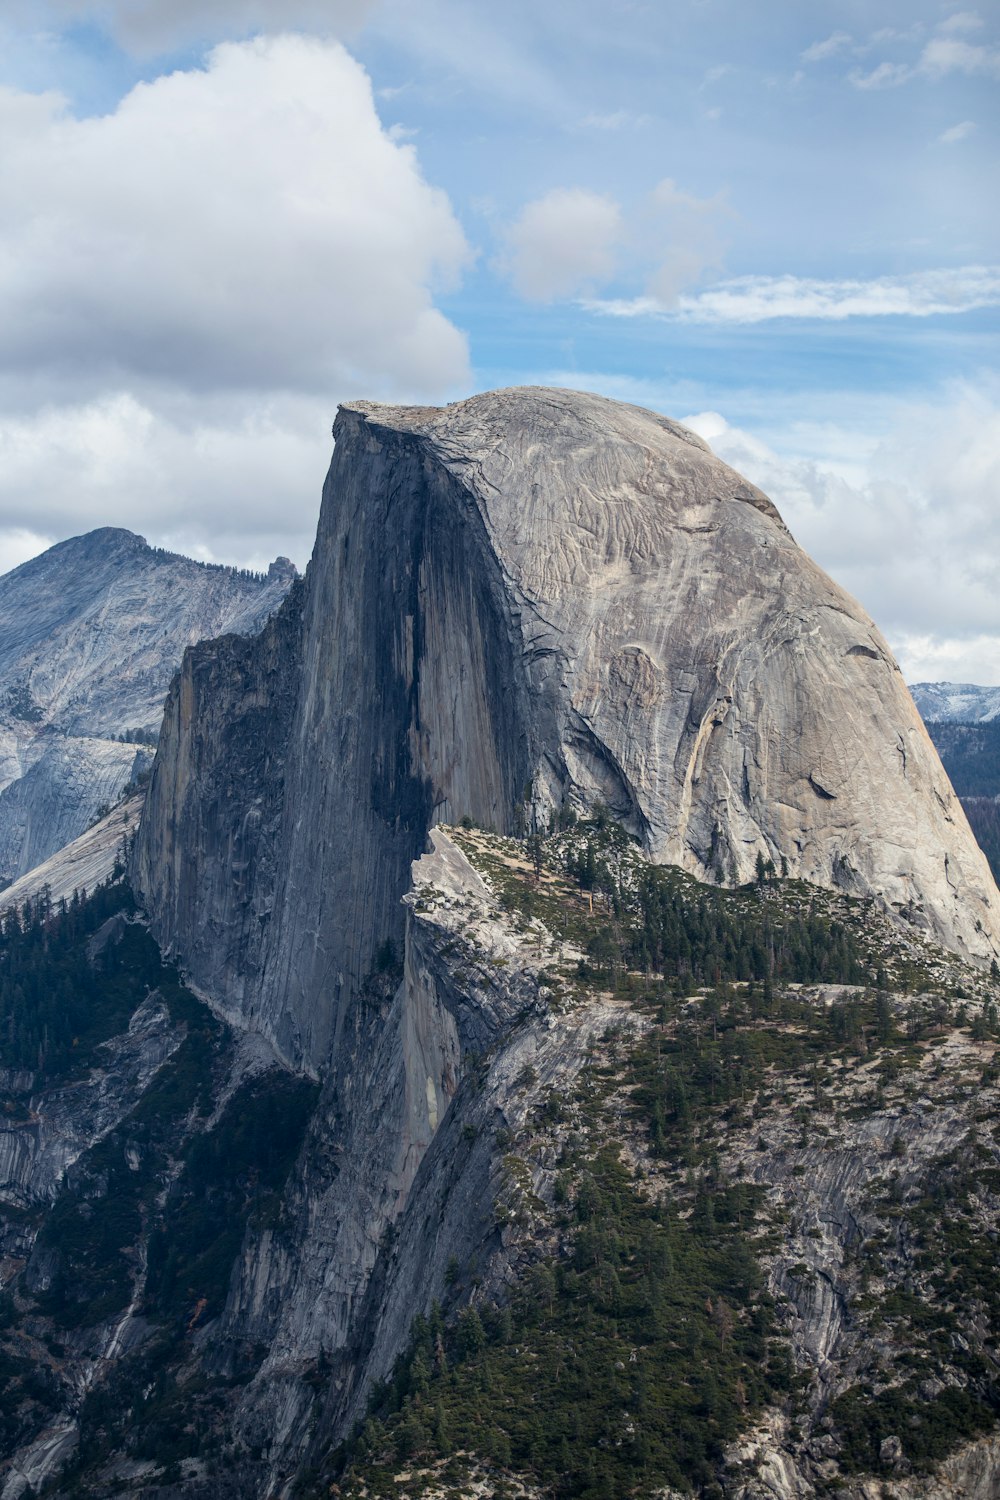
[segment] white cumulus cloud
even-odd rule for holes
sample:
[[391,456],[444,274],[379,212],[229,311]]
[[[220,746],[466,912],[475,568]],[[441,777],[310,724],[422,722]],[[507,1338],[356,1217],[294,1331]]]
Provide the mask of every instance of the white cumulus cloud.
[[981,17],[976,12],[963,11],[953,13],[940,24],[939,30],[947,34],[952,34],[964,32],[974,32],[982,28],[984,23]]
[[919,71],[931,77],[939,77],[955,72],[971,75],[982,75],[1000,78],[1000,49],[971,43],[954,37],[937,37],[928,42],[920,58]]
[[538,302],[577,296],[593,298],[599,286],[618,276],[645,287],[644,300],[666,307],[675,305],[682,289],[698,282],[706,271],[722,263],[723,225],[732,214],[722,195],[702,199],[681,189],[673,179],[663,178],[627,214],[614,199],[582,189],[555,189],[525,206],[506,234],[506,246],[498,263],[521,296]]
[[850,80],[858,90],[873,90],[897,87],[917,79],[936,81],[955,73],[973,76],[1000,78],[1000,48],[967,41],[955,32],[975,30],[981,22],[971,13],[958,13],[941,25],[942,34],[927,41],[915,63],[883,61],[867,72],[855,71],[850,75]]
[[467,246],[445,196],[424,182],[412,148],[393,142],[378,121],[366,72],[337,44],[285,37],[217,47],[204,70],[178,72],[136,87],[108,117],[75,120],[53,99],[0,92],[0,236],[0,368],[78,370],[90,381],[100,371],[250,388],[362,385],[441,386],[465,376],[464,337],[434,308],[431,287],[453,281],[468,258]]
[[308,556],[336,401],[358,395],[403,400],[440,400],[465,392],[469,381],[467,339],[435,306],[436,289],[453,285],[472,255],[445,195],[425,181],[413,145],[396,143],[378,121],[367,73],[337,43],[287,36],[220,45],[201,66],[137,86],[106,116],[76,119],[58,97],[0,89],[0,566],[32,545],[108,523],[132,526],[155,541],[238,562],[255,562],[282,550]]
[[899,86],[911,80],[915,75],[914,68],[906,64],[883,61],[867,72],[854,71],[849,77],[856,88],[863,90],[874,90]]
[[946,144],[955,144],[971,135],[976,129],[975,121],[965,120],[948,128],[940,135],[939,140]]
[[683,289],[697,283],[707,271],[720,266],[723,254],[723,225],[730,213],[722,197],[703,199],[681,190],[672,179],[663,179],[649,195],[647,211],[650,236],[649,251],[655,265],[647,280],[647,294],[664,306],[670,307],[678,304]]
[[622,212],[615,200],[587,190],[558,188],[527,204],[507,233],[507,251],[501,262],[519,295],[534,301],[545,302],[576,294],[591,285],[605,280],[613,273],[616,247],[622,232]]
[[801,59],[806,62],[813,63],[825,60],[838,55],[851,48],[853,44],[853,40],[850,34],[843,32],[835,32],[826,38],[811,45],[801,53]]
[[260,567],[282,552],[303,566],[311,552],[324,469],[329,457],[332,404],[319,398],[276,396],[249,404],[238,398],[156,394],[146,400],[122,390],[86,401],[53,406],[0,419],[0,573],[56,540],[101,525],[117,525],[144,533],[150,541],[193,555]]

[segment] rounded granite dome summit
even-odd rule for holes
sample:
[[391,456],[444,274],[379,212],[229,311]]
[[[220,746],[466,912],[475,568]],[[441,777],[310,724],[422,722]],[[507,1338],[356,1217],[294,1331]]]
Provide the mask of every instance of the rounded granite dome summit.
[[402,898],[432,825],[463,818],[510,833],[529,815],[544,827],[554,811],[604,802],[638,836],[651,858],[726,883],[752,879],[759,856],[809,881],[872,897],[963,955],[985,961],[1000,950],[1000,897],[887,645],[863,610],[799,549],[771,502],[686,429],[654,413],[592,395],[533,388],[486,393],[441,409],[356,403],[341,408],[313,557],[303,584],[256,643],[207,643],[190,651],[168,702],[136,870],[158,938],[224,1006],[249,1017],[293,1063],[317,1070],[337,1042],[349,998],[363,983],[379,944],[403,938]]
[[680,864],[693,873],[744,881],[752,876],[758,852],[811,880],[877,894],[965,953],[991,954],[1000,935],[1000,897],[891,654],[869,617],[794,542],[773,503],[684,426],[645,409],[587,393],[528,387],[486,393],[437,410],[361,403],[343,408],[337,430],[343,444],[356,422],[378,443],[417,440],[428,462],[452,476],[475,505],[529,627],[535,653],[543,639],[560,664],[556,738],[539,747],[536,782],[550,799],[603,797],[642,834],[653,858]]

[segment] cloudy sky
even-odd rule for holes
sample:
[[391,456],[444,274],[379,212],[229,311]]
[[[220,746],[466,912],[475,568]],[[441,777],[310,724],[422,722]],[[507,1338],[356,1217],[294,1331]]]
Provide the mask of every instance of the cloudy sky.
[[496,385],[551,382],[618,395],[686,420],[775,499],[798,540],[874,614],[911,678],[1000,683],[1000,200],[1000,12],[922,0],[504,0],[0,0],[0,570],[60,539],[102,524],[128,525],[157,543],[205,557],[260,566],[280,551],[304,565],[311,547],[336,401],[356,396],[438,403]]

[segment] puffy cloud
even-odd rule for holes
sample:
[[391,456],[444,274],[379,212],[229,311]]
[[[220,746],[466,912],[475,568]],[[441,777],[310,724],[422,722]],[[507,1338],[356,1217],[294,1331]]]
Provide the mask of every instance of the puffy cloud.
[[193,555],[260,566],[279,553],[290,554],[301,567],[311,552],[324,470],[329,459],[332,404],[321,398],[274,396],[248,404],[239,399],[164,395],[142,400],[122,391],[77,404],[60,405],[0,420],[0,472],[4,480],[0,512],[0,572],[45,548],[51,540],[102,525],[117,525],[143,532],[149,540]]
[[[124,48],[139,56],[154,56],[193,42],[208,42],[225,37],[245,36],[255,32],[306,30],[325,35],[340,35],[362,23],[375,0],[281,0],[280,6],[275,0],[43,0],[40,13],[38,0],[30,0],[35,23],[47,14],[54,21],[88,21],[105,27]],[[27,14],[29,0],[20,0],[19,8]]]
[[749,276],[730,279],[695,295],[683,295],[670,300],[654,296],[588,301],[588,308],[615,317],[670,317],[683,322],[717,324],[753,324],[777,318],[803,318],[840,321],[852,317],[906,316],[917,317],[960,313],[1000,304],[1000,267],[972,267],[914,273],[908,276],[836,281],[788,276]]
[[0,527],[0,574],[6,573],[45,550],[57,540],[56,536],[46,536],[25,527]]
[[973,30],[982,22],[971,13],[957,13],[942,25],[941,30],[944,34],[931,38],[924,46],[915,64],[883,61],[867,73],[856,71],[849,76],[856,89],[871,90],[896,87],[920,78],[938,80],[955,73],[1000,78],[1000,48],[971,43],[952,33]]
[[906,64],[883,61],[866,73],[855,71],[850,76],[850,80],[856,88],[867,91],[900,86],[916,76],[914,68]]
[[464,337],[433,307],[430,286],[453,281],[469,254],[446,197],[423,181],[412,148],[395,143],[380,126],[365,71],[336,44],[286,37],[217,47],[204,70],[175,73],[136,87],[110,116],[76,121],[53,99],[0,91],[0,236],[0,365],[9,370],[77,370],[87,381],[125,373],[207,386],[244,386],[442,388],[466,376]]
[[682,419],[707,439],[716,452],[771,495],[799,543],[863,604],[889,638],[910,681],[944,678],[1000,684],[1000,598],[995,585],[1000,561],[1000,514],[995,501],[1000,488],[1000,386],[985,381],[981,388],[960,387],[940,401],[900,406],[891,427],[859,453],[855,433],[826,431],[824,457],[795,458],[796,435],[788,434],[780,449],[749,432],[730,426],[718,412],[704,412]]
[[972,75],[976,74],[1000,78],[1000,49],[972,44],[955,37],[937,37],[928,42],[920,58],[919,71],[933,78],[956,72]]
[[362,394],[386,399],[441,400],[468,388],[466,338],[434,307],[434,288],[454,282],[471,255],[446,197],[424,181],[413,146],[397,144],[380,125],[365,71],[337,43],[282,37],[219,46],[200,67],[138,86],[106,117],[74,119],[57,96],[0,91],[0,567],[21,561],[31,545],[107,523],[131,526],[160,543],[227,560],[254,564],[284,550],[304,562],[311,545],[335,401]]
[[648,209],[655,238],[657,263],[647,282],[648,294],[664,307],[676,306],[683,288],[697,282],[707,270],[717,267],[722,261],[722,224],[729,211],[722,198],[700,199],[679,189],[673,179],[663,179],[649,195]]
[[583,189],[555,189],[525,206],[507,233],[507,251],[502,263],[519,294],[529,300],[546,301],[573,295],[591,284],[607,279],[614,271],[615,249],[623,228],[620,208],[612,199]]
[[646,299],[666,308],[675,304],[682,288],[698,281],[707,269],[720,263],[722,254],[721,225],[731,211],[720,196],[702,199],[681,190],[671,178],[661,180],[628,216],[613,199],[580,189],[556,189],[526,206],[506,234],[507,250],[500,262],[519,294],[531,300],[545,301],[588,293],[620,272],[647,285]]
[[955,144],[966,138],[976,130],[975,121],[965,120],[945,130],[939,137],[940,142],[947,144]]
[[939,30],[946,34],[977,31],[983,27],[983,20],[977,13],[965,11],[953,13],[940,24]]

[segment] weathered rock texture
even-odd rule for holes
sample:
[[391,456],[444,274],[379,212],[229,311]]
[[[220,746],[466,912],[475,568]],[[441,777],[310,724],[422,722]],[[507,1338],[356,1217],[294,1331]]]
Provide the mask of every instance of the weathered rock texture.
[[220,642],[189,651],[171,700],[135,871],[159,938],[228,1012],[265,1031],[293,1064],[319,1069],[381,941],[401,934],[400,898],[431,823],[468,816],[502,831],[559,807],[602,800],[640,836],[651,856],[702,876],[747,880],[759,854],[814,882],[875,895],[960,953],[988,959],[1000,945],[1000,897],[885,642],[862,610],[797,547],[770,501],[681,426],[639,408],[564,390],[518,389],[485,395],[441,409],[344,406],[303,601],[287,607],[257,645]]
[[128,730],[152,734],[159,726],[165,694],[187,644],[227,631],[255,632],[279,604],[296,571],[280,558],[265,577],[208,565],[149,547],[143,538],[123,529],[105,528],[59,544],[0,579],[0,879],[17,879],[85,831],[102,805],[114,803],[123,787],[152,761],[148,745],[120,742]]
[[111,876],[116,866],[124,867],[132,839],[137,829],[144,799],[141,794],[123,801],[110,813],[77,838],[35,867],[0,893],[0,913],[11,908],[21,909],[45,890],[52,904],[71,899],[75,892],[91,892]]

